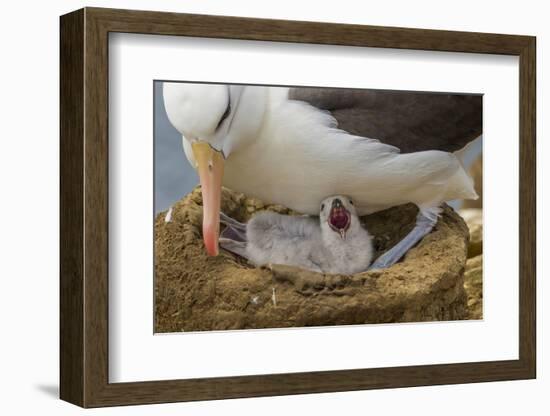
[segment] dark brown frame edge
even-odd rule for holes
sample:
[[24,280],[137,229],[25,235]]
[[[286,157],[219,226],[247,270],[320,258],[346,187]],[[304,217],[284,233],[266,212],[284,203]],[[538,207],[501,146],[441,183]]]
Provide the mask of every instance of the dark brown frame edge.
[[[536,378],[536,286],[535,263],[536,234],[535,121],[536,94],[535,85],[536,41],[534,37],[522,36],[320,23],[91,8],[85,8],[60,17],[61,61],[60,104],[61,108],[60,199],[60,395],[63,400],[85,407],[91,407],[340,391],[524,379]],[[281,374],[109,384],[108,376],[108,32],[116,32],[358,46],[513,55],[520,56],[520,175],[519,360]]]

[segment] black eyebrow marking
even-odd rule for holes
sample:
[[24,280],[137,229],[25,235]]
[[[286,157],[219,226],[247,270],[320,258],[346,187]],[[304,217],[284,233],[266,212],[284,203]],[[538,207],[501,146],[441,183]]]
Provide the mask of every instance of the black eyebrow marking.
[[225,119],[230,115],[231,111],[231,100],[229,94],[228,95],[228,102],[225,111],[219,121],[216,127],[216,130],[218,130]]

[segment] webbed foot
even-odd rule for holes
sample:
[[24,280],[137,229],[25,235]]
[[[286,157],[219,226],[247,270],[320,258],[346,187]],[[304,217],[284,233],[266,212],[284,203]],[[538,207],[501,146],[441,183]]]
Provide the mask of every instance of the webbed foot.
[[438,218],[439,209],[433,209],[429,211],[422,211],[418,214],[415,227],[398,243],[393,247],[375,260],[367,270],[372,270],[388,268],[396,263],[414,246],[425,236],[431,231],[437,222]]

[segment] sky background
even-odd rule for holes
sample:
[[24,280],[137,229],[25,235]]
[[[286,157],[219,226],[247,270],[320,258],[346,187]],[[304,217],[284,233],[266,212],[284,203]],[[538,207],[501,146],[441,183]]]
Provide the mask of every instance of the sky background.
[[198,176],[186,157],[182,145],[182,136],[171,124],[166,114],[162,93],[162,82],[154,81],[154,172],[155,176],[154,180],[155,192],[154,198],[155,210],[155,215],[167,209],[175,202],[191,191],[199,182]]
[[[175,202],[191,191],[199,182],[198,176],[186,157],[182,145],[182,136],[171,124],[166,114],[163,98],[161,81],[154,81],[154,160],[155,164],[154,169],[155,179],[154,177],[155,192],[154,198],[155,204],[155,215],[166,210]],[[468,167],[482,151],[481,139],[469,148],[465,156],[465,163]],[[458,208],[460,204],[453,201],[452,206]]]

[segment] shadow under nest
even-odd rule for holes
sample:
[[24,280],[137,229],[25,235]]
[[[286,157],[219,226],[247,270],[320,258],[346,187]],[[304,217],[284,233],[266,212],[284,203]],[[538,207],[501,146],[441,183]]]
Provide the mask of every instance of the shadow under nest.
[[[435,228],[397,264],[387,269],[359,273],[351,276],[321,274],[293,267],[276,265],[271,269],[253,267],[241,258],[223,250],[218,257],[208,257],[205,252],[201,236],[202,213],[202,200],[199,187],[172,206],[169,222],[165,212],[157,215],[155,222],[155,332],[169,332],[338,325],[380,323],[458,320],[467,318],[466,296],[463,285],[463,275],[466,262],[469,233],[464,221],[450,207],[446,206]],[[373,237],[377,256],[393,246],[414,227],[417,209],[413,204],[407,204],[360,218]],[[260,201],[224,188],[222,192],[222,211],[240,221],[247,221],[256,211],[269,210],[285,214],[293,214],[290,210],[281,206],[264,204]]]

